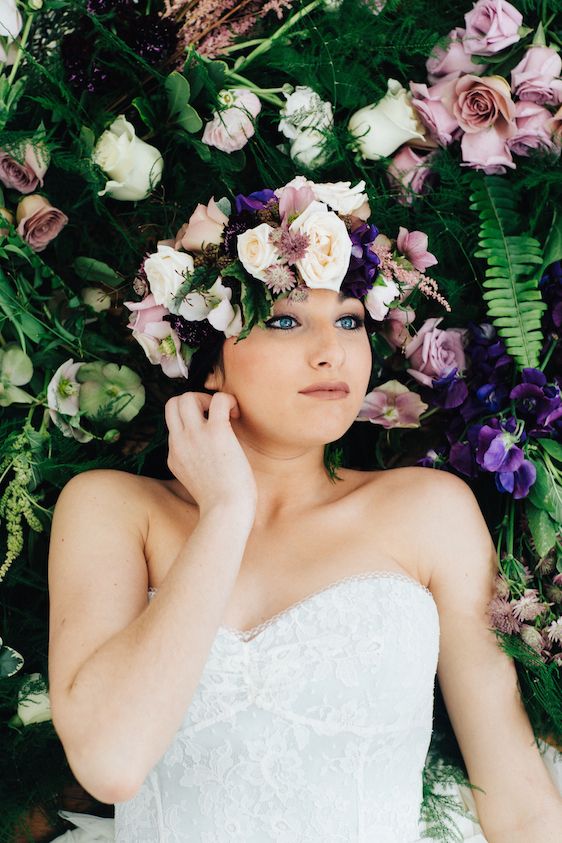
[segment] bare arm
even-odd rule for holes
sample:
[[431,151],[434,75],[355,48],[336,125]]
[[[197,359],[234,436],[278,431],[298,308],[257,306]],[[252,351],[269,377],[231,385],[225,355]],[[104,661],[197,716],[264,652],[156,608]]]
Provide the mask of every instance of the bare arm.
[[251,508],[218,495],[216,504],[205,503],[198,525],[179,552],[155,599],[147,606],[147,574],[143,550],[141,513],[134,510],[132,482],[139,479],[119,472],[97,471],[74,477],[61,493],[54,515],[49,565],[49,584],[51,599],[50,690],[54,723],[76,777],[91,794],[105,803],[130,799],[170,744],[192,699],[234,584],[253,522]]
[[483,789],[472,791],[483,830],[489,843],[521,843],[533,840],[552,843],[559,840],[562,826],[562,802],[542,760],[518,688],[514,663],[502,650],[490,626],[487,613],[496,567],[496,553],[489,531],[472,492],[464,481],[451,475],[431,472],[424,501],[431,500],[430,511],[439,513],[438,520],[425,517],[423,547],[434,562],[430,585],[439,609],[441,632],[438,674],[448,712],[466,764],[471,783]]

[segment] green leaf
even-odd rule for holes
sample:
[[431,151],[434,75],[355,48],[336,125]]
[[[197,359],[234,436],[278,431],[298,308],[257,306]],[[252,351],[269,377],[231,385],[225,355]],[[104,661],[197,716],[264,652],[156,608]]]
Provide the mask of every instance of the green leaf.
[[107,286],[114,287],[121,283],[121,279],[117,272],[103,262],[89,257],[82,256],[75,259],[72,266],[79,277],[86,281],[106,284]]
[[[249,281],[246,276],[241,282],[241,304],[244,326],[241,332],[235,340],[235,344],[239,341],[245,339],[255,325],[263,326],[264,321],[268,318],[271,308],[271,299],[266,287],[256,280]],[[231,264],[230,267],[234,268],[237,264]],[[264,290],[266,290],[266,294],[264,297]],[[243,273],[241,266],[240,271]]]
[[199,132],[203,125],[203,122],[196,110],[190,105],[190,104],[186,104],[181,114],[177,116],[177,123],[186,131],[191,134]]
[[0,678],[7,678],[12,676],[20,670],[24,663],[23,657],[16,651],[12,648],[6,645],[7,646],[0,646]]
[[473,192],[470,198],[470,208],[478,213],[480,220],[479,249],[474,256],[484,259],[487,264],[483,286],[486,291],[483,295],[489,317],[505,343],[507,351],[514,359],[519,369],[526,367],[538,367],[539,357],[543,344],[541,317],[547,305],[542,301],[538,284],[542,273],[536,269],[544,263],[540,243],[528,234],[520,234],[516,232],[520,221],[516,206],[515,194],[510,186],[498,176],[476,177],[472,180]]
[[190,85],[187,79],[179,71],[174,71],[166,78],[165,87],[168,97],[168,103],[170,114],[175,121],[179,125],[186,131],[190,133],[197,133],[201,128],[203,123],[196,111],[189,103],[191,92]]
[[156,119],[154,111],[149,100],[143,97],[137,97],[132,100],[131,104],[137,111],[144,124],[152,131],[154,131],[156,124]]
[[556,542],[556,527],[552,519],[546,511],[537,507],[527,500],[526,505],[526,512],[531,533],[538,555],[542,558],[553,548]]
[[534,458],[533,462],[536,468],[536,480],[530,490],[528,498],[536,507],[549,513],[549,514],[557,524],[562,524],[562,489],[556,482],[554,478],[548,470],[542,460]]
[[562,444],[552,439],[540,438],[536,440],[544,449],[547,453],[557,461],[562,463]]
[[95,136],[93,131],[87,126],[83,125],[80,130],[79,138],[79,142],[83,157],[89,159],[92,155],[95,143]]

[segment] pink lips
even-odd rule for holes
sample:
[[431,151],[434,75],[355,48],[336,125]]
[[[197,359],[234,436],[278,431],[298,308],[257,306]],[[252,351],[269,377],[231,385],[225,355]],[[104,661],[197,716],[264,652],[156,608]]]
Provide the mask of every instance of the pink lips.
[[347,383],[343,382],[323,382],[319,383],[313,384],[300,391],[301,394],[309,395],[316,398],[321,398],[329,400],[340,399],[346,397],[349,393],[349,387]]

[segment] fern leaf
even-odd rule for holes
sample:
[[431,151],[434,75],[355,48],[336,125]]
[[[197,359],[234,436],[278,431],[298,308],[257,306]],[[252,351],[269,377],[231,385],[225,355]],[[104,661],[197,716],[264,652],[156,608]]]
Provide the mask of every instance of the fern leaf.
[[519,368],[538,366],[540,352],[544,342],[541,327],[541,316],[547,306],[542,300],[538,285],[543,259],[543,255],[540,243],[530,235],[517,233],[520,221],[511,187],[501,178],[491,176],[474,178],[471,198],[471,210],[478,212],[480,222],[479,249],[474,256],[486,260],[483,300],[486,302],[488,315],[505,343],[507,351],[514,359]]

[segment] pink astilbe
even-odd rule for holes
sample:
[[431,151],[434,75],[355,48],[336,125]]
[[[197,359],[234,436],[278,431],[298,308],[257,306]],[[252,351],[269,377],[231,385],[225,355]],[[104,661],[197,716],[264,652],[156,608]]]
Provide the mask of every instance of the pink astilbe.
[[384,242],[375,242],[372,248],[380,260],[379,272],[385,277],[393,278],[405,287],[408,293],[415,288],[419,289],[426,297],[434,299],[450,313],[451,307],[447,300],[438,291],[437,281],[414,269],[407,269],[399,264],[394,258],[390,247]]
[[488,612],[491,625],[500,632],[508,634],[515,634],[521,629],[521,624],[514,615],[511,604],[506,600],[500,597],[494,597],[490,602],[488,608]]
[[541,614],[548,608],[547,604],[540,602],[537,589],[525,589],[523,596],[516,600],[511,601],[512,610],[516,618],[521,621],[528,621],[533,620]]

